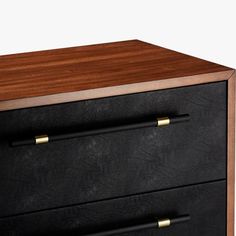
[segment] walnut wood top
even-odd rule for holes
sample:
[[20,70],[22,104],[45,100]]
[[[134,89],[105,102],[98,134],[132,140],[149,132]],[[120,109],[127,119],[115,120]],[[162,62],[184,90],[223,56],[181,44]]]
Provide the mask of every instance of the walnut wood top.
[[[156,81],[179,77],[216,72],[229,71],[229,68],[186,55],[160,47],[136,40],[127,41],[69,48],[1,56],[0,57],[0,103],[11,100],[15,103],[19,99],[29,99],[33,97],[42,97],[50,95],[54,95],[55,101],[55,94],[75,92],[101,88],[119,86],[139,83],[151,81]],[[43,101],[42,103],[36,105],[44,105]],[[16,105],[15,108],[22,108]]]

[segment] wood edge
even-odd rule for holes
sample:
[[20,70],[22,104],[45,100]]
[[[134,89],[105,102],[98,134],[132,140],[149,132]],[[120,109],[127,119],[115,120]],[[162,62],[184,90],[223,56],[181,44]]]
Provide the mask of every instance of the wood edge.
[[235,186],[235,89],[236,71],[234,71],[233,75],[229,77],[228,82],[228,122],[227,149],[227,202],[227,236],[234,236],[234,218]]
[[50,105],[70,102],[108,97],[115,96],[123,95],[142,92],[152,91],[156,90],[172,88],[188,86],[207,83],[227,80],[230,76],[231,77],[234,71],[232,69],[224,71],[204,74],[189,76],[173,78],[169,79],[152,81],[146,82],[135,83],[110,87],[108,87],[93,89],[80,91],[64,93],[55,94],[51,95],[34,97],[3,101],[0,102],[0,111],[4,111],[18,109]]

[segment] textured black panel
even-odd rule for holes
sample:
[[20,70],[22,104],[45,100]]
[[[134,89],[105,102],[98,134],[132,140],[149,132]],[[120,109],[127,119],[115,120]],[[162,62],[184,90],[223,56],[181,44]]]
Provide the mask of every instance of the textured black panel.
[[[0,216],[4,216],[26,212],[63,206],[74,204],[155,190],[226,178],[226,82],[216,83],[130,95],[36,108],[18,110],[0,113]],[[162,128],[150,128],[81,138],[34,146],[28,146],[13,148],[9,146],[7,141],[22,135],[58,132],[75,127],[81,129],[93,126],[117,122],[135,121],[155,115],[182,114],[188,113],[192,117],[190,122]]]
[[187,222],[167,228],[158,230],[154,229],[139,231],[132,233],[121,235],[138,235],[181,236],[226,236],[226,216],[225,212],[226,204],[226,191],[225,180],[212,183],[192,186],[140,195],[127,197],[114,200],[105,201],[60,209],[31,214],[0,220],[0,231],[1,236],[9,235],[13,236],[32,235],[63,235],[67,236],[74,235],[78,236],[87,233],[96,232],[102,230],[107,230],[113,228],[130,226],[130,225],[143,223],[156,217],[160,218],[165,217],[173,217],[185,214],[190,214],[191,220]]

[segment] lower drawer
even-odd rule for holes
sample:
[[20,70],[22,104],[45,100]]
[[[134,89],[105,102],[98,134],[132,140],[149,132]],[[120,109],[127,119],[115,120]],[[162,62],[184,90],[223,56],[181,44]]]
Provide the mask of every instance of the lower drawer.
[[0,235],[73,235],[85,235],[93,233],[115,229],[123,229],[134,225],[137,226],[151,222],[155,222],[156,218],[173,218],[185,215],[189,215],[191,220],[178,224],[174,224],[164,228],[153,227],[148,229],[138,230],[127,233],[121,233],[117,235],[157,235],[162,236],[166,235],[177,236],[226,236],[226,185],[225,181],[214,182],[155,192],[108,200],[79,205],[33,213],[24,215],[0,219]]

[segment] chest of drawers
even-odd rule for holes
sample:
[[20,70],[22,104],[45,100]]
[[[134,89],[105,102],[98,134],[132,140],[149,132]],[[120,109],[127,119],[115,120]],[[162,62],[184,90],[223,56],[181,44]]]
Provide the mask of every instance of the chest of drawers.
[[3,56],[0,57],[0,235],[115,235],[234,236],[234,90],[235,70],[136,40],[120,42]]

